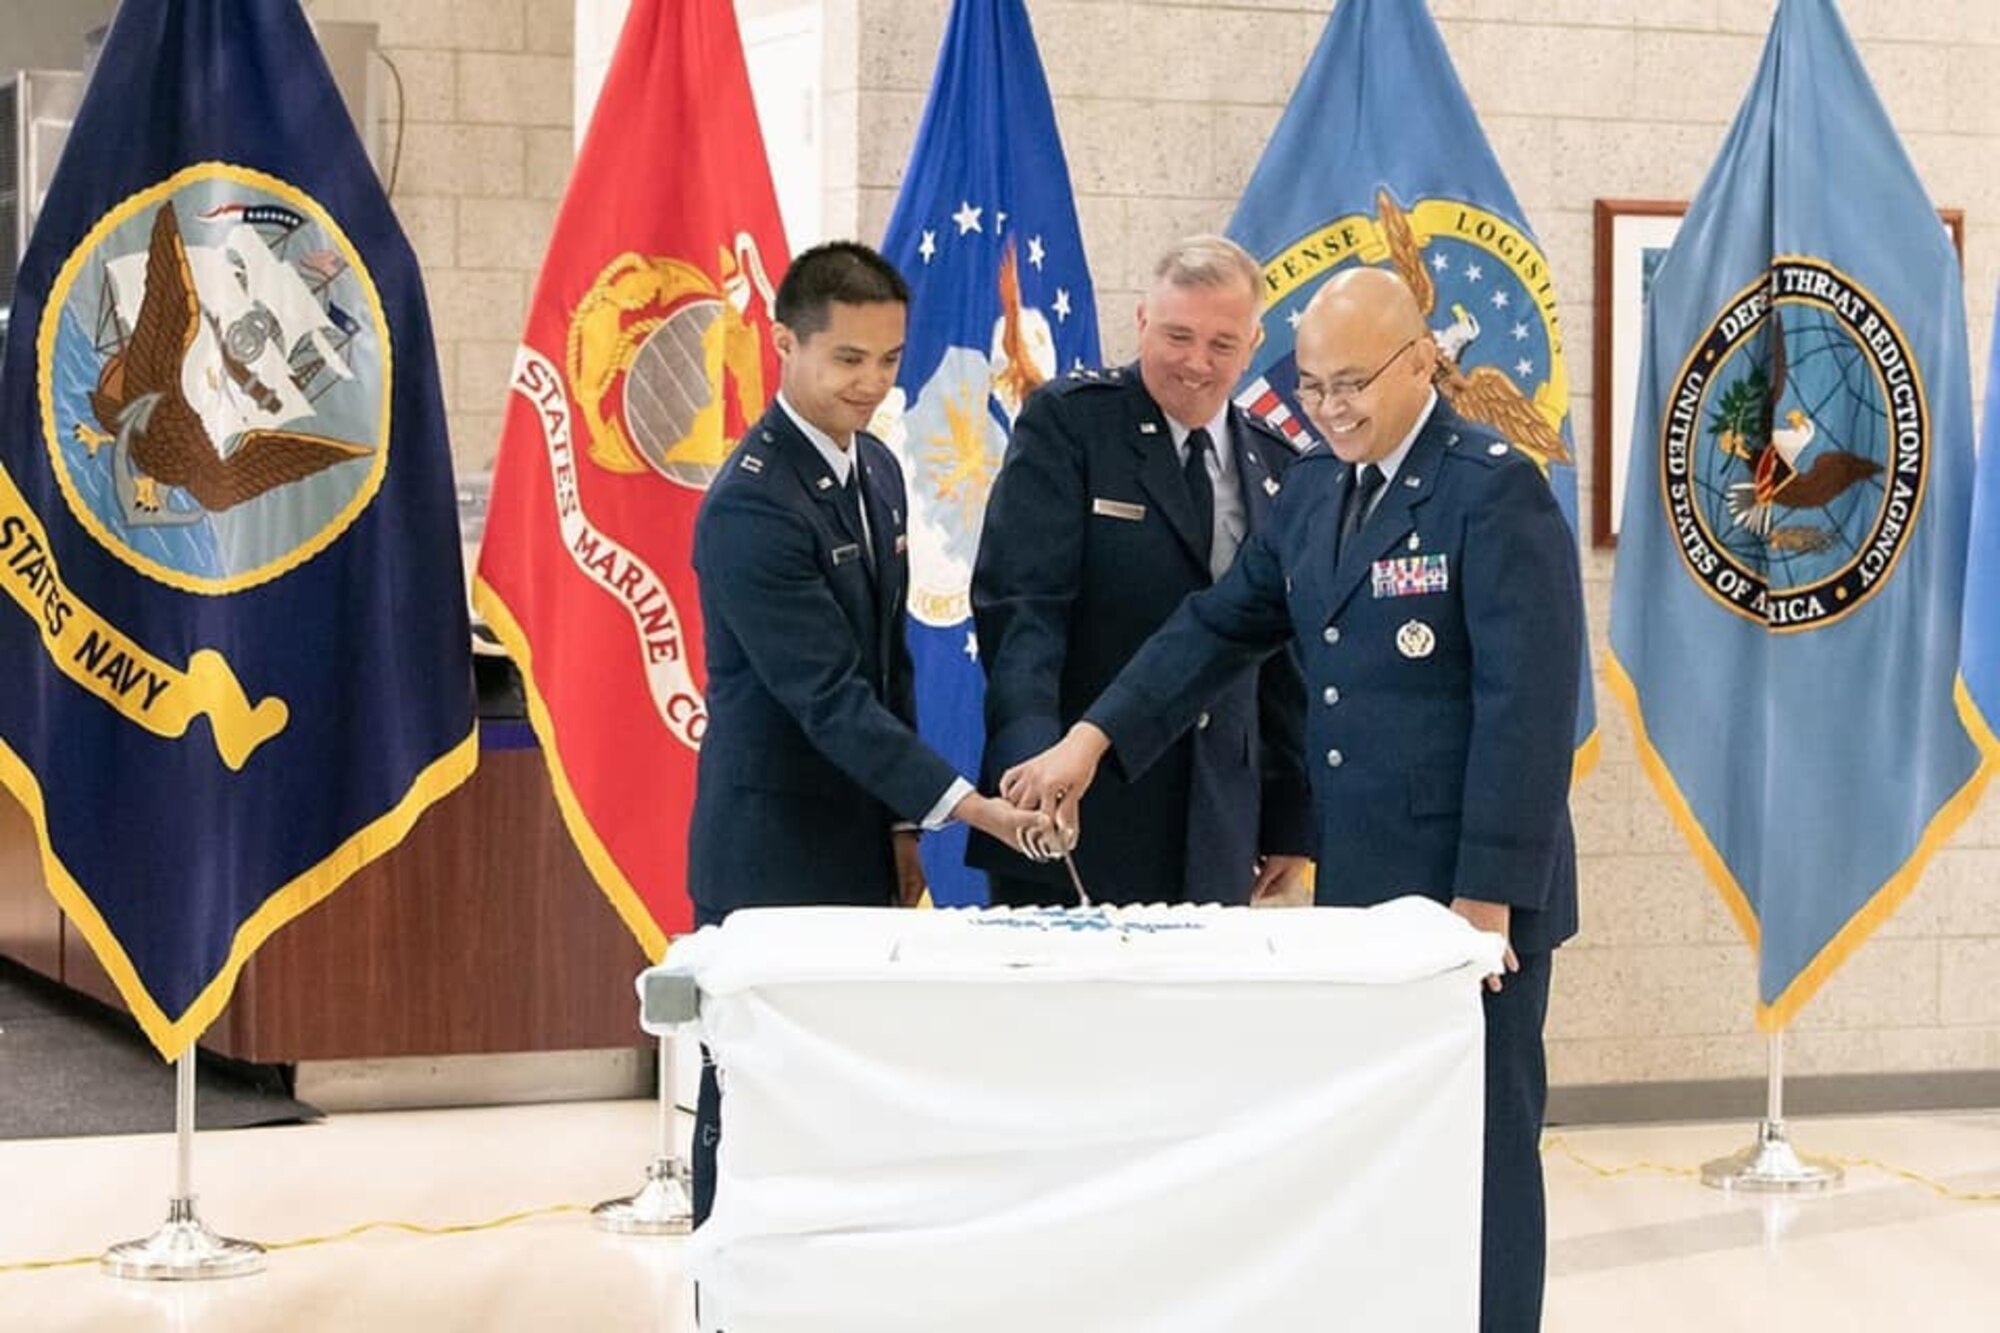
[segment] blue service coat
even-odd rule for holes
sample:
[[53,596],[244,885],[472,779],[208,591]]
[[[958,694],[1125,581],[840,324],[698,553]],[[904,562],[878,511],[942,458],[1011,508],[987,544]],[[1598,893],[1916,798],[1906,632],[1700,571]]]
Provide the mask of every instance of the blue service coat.
[[704,498],[695,527],[694,550],[706,653],[708,726],[698,761],[698,783],[690,831],[690,890],[700,920],[711,921],[738,907],[823,904],[882,906],[894,903],[897,887],[889,829],[895,820],[921,821],[959,775],[915,734],[914,670],[905,638],[907,559],[905,487],[898,462],[878,440],[860,433],[854,442],[873,545],[873,569],[824,459],[775,402],[734,452]]
[[[1542,475],[1499,438],[1458,418],[1440,399],[1371,517],[1336,559],[1338,517],[1354,471],[1321,446],[1293,464],[1270,522],[1254,533],[1223,582],[1191,598],[1085,714],[1113,739],[1113,768],[1140,775],[1169,751],[1217,686],[1286,644],[1296,646],[1307,688],[1306,748],[1318,835],[1317,901],[1323,905],[1369,905],[1412,892],[1508,903],[1515,948],[1523,954],[1551,949],[1577,929],[1574,841],[1568,806],[1583,630],[1578,560],[1573,538]],[[1093,825],[1084,814],[1083,840],[1118,834]]]
[[[987,680],[982,785],[993,790],[1006,769],[1055,743],[1188,593],[1211,586],[1207,534],[1196,532],[1197,521],[1165,416],[1146,391],[1136,367],[1077,373],[1039,389],[1021,411],[986,511],[971,589],[980,658]],[[1283,652],[1259,666],[1246,660],[1211,679],[1188,717],[1188,735],[1150,755],[1144,774],[1104,776],[1087,792],[1081,812],[1088,835],[1075,854],[1080,874],[1092,896],[1104,901],[1247,901],[1260,854],[1311,854],[1310,806],[1301,752],[1304,704],[1296,663]],[[1265,527],[1295,449],[1265,423],[1231,407],[1229,441],[1251,535]],[[1061,866],[1040,866],[976,833],[968,843],[968,863],[1020,879],[1067,886]]]

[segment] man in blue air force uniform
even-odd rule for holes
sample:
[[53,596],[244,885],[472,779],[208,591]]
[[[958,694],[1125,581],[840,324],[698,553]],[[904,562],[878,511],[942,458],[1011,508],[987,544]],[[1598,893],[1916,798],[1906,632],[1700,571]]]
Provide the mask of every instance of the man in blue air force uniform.
[[[1208,587],[1230,568],[1244,539],[1264,527],[1295,451],[1282,436],[1229,401],[1259,337],[1261,277],[1252,257],[1225,238],[1206,236],[1181,241],[1162,258],[1138,315],[1139,362],[1125,369],[1079,371],[1042,389],[1023,407],[989,501],[971,587],[981,661],[987,677],[985,774],[988,780],[1055,742],[1189,592]],[[1076,850],[1079,872],[1092,897],[1108,901],[1245,901],[1282,893],[1301,877],[1311,841],[1309,800],[1301,753],[1302,685],[1289,652],[1218,678],[1184,737],[1167,745],[1142,774],[1110,776],[1091,791],[1083,814],[1094,835]],[[1066,874],[975,834],[968,844],[967,862],[986,870],[995,905],[1074,902]]]
[[1583,629],[1576,549],[1552,495],[1537,469],[1502,440],[1458,418],[1430,387],[1438,354],[1406,285],[1385,270],[1356,269],[1327,281],[1298,328],[1299,397],[1331,448],[1310,451],[1290,471],[1270,525],[1253,535],[1223,583],[1189,599],[1053,750],[1005,775],[1002,794],[1051,814],[1077,833],[1075,803],[1108,752],[1118,773],[1138,775],[1193,721],[1216,684],[1289,644],[1300,652],[1308,690],[1307,742],[1319,839],[1318,904],[1363,906],[1422,891],[1509,941],[1505,975],[1488,978],[1481,1328],[1488,1333],[1525,1333],[1540,1326],[1546,1222],[1538,1146],[1546,1089],[1543,1037],[1552,951],[1577,929],[1574,845],[1567,803]]
[[[737,908],[798,905],[913,906],[925,891],[916,831],[959,819],[1034,856],[1046,821],[981,795],[916,736],[912,663],[905,639],[906,505],[903,477],[891,451],[861,429],[893,385],[903,343],[908,290],[892,266],[865,246],[835,241],[795,259],[775,295],[774,340],[783,364],[778,398],[731,456],[704,499],[693,536],[706,654],[709,724],[701,751],[690,835],[689,883],[698,924],[718,923]],[[712,1199],[719,1102],[713,1070],[704,1068],[693,1163],[697,1222],[706,1217]]]

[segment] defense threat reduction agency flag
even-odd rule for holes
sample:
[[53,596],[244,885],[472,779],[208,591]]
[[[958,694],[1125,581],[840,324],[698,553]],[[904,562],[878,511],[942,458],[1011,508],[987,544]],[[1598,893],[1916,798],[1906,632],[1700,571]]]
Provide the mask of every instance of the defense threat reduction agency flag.
[[[1442,354],[1436,388],[1461,416],[1495,429],[1541,468],[1573,532],[1578,528],[1578,489],[1563,335],[1550,268],[1497,162],[1427,9],[1409,0],[1340,0],[1228,226],[1228,234],[1264,264],[1264,338],[1236,400],[1305,446],[1317,440],[1296,399],[1295,328],[1312,296],[1331,275],[1355,265],[1392,267],[1413,289]],[[1598,754],[1595,711],[1586,659],[1577,719],[1575,773],[1586,773]]]
[[774,279],[789,261],[730,0],[634,0],[555,226],[517,359],[475,586],[475,603],[523,673],[529,710],[568,829],[593,875],[650,958],[693,922],[686,884],[686,840],[698,751],[706,726],[697,588],[690,561],[693,526],[706,486],[777,388],[777,363],[769,332]]
[[1914,887],[1923,862],[1972,807],[1987,771],[1953,701],[1974,456],[1964,315],[1957,258],[1829,0],[1782,0],[1752,87],[1652,286],[1613,601],[1611,680],[1632,713],[1647,771],[1759,955],[1759,1024],[1778,1031]]
[[[954,0],[929,99],[884,244],[885,255],[909,281],[913,297],[900,381],[875,424],[905,469],[911,512],[909,639],[916,670],[920,733],[961,772],[977,773],[982,753],[984,684],[973,633],[968,589],[989,490],[1003,456],[1013,420],[1031,390],[1058,374],[1099,360],[1095,302],[1046,81],[1022,0]],[[955,824],[922,842],[927,880],[939,905],[984,904],[984,876],[962,863],[967,830]]]
[[0,680],[0,776],[33,817],[52,889],[163,1056],[177,1057],[222,1010],[244,961],[265,938],[400,840],[426,806],[462,781],[474,766],[468,636],[451,473],[430,328],[417,269],[299,8],[221,0],[156,0],[120,8],[21,268],[0,396]]

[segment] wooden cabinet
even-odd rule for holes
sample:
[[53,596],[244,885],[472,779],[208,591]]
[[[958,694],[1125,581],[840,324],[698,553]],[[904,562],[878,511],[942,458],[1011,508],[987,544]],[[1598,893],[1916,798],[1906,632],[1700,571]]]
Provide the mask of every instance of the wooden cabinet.
[[[632,981],[647,960],[587,872],[561,823],[538,750],[485,749],[473,779],[425,814],[402,845],[359,873],[327,900],[275,934],[245,966],[230,1005],[202,1041],[204,1047],[244,1060],[272,1062],[645,1046]],[[79,934],[67,926],[46,889],[30,822],[10,798],[0,797],[0,953],[114,1005],[118,998]]]

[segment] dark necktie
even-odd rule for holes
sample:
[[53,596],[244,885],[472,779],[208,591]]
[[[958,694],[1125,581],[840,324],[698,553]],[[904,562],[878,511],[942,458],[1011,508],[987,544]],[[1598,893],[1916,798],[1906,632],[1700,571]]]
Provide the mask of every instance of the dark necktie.
[[1193,503],[1199,549],[1204,559],[1208,559],[1212,550],[1214,523],[1214,489],[1207,463],[1207,455],[1213,444],[1206,429],[1197,428],[1186,437],[1185,481]]
[[1365,524],[1373,498],[1385,481],[1384,473],[1371,462],[1359,468],[1347,495],[1340,528],[1340,547],[1343,554],[1352,536]]
[[863,517],[862,501],[859,486],[859,466],[858,462],[850,468],[846,482],[841,486],[842,502],[854,531],[860,538],[860,546],[868,571],[873,572],[875,561],[870,534]]

